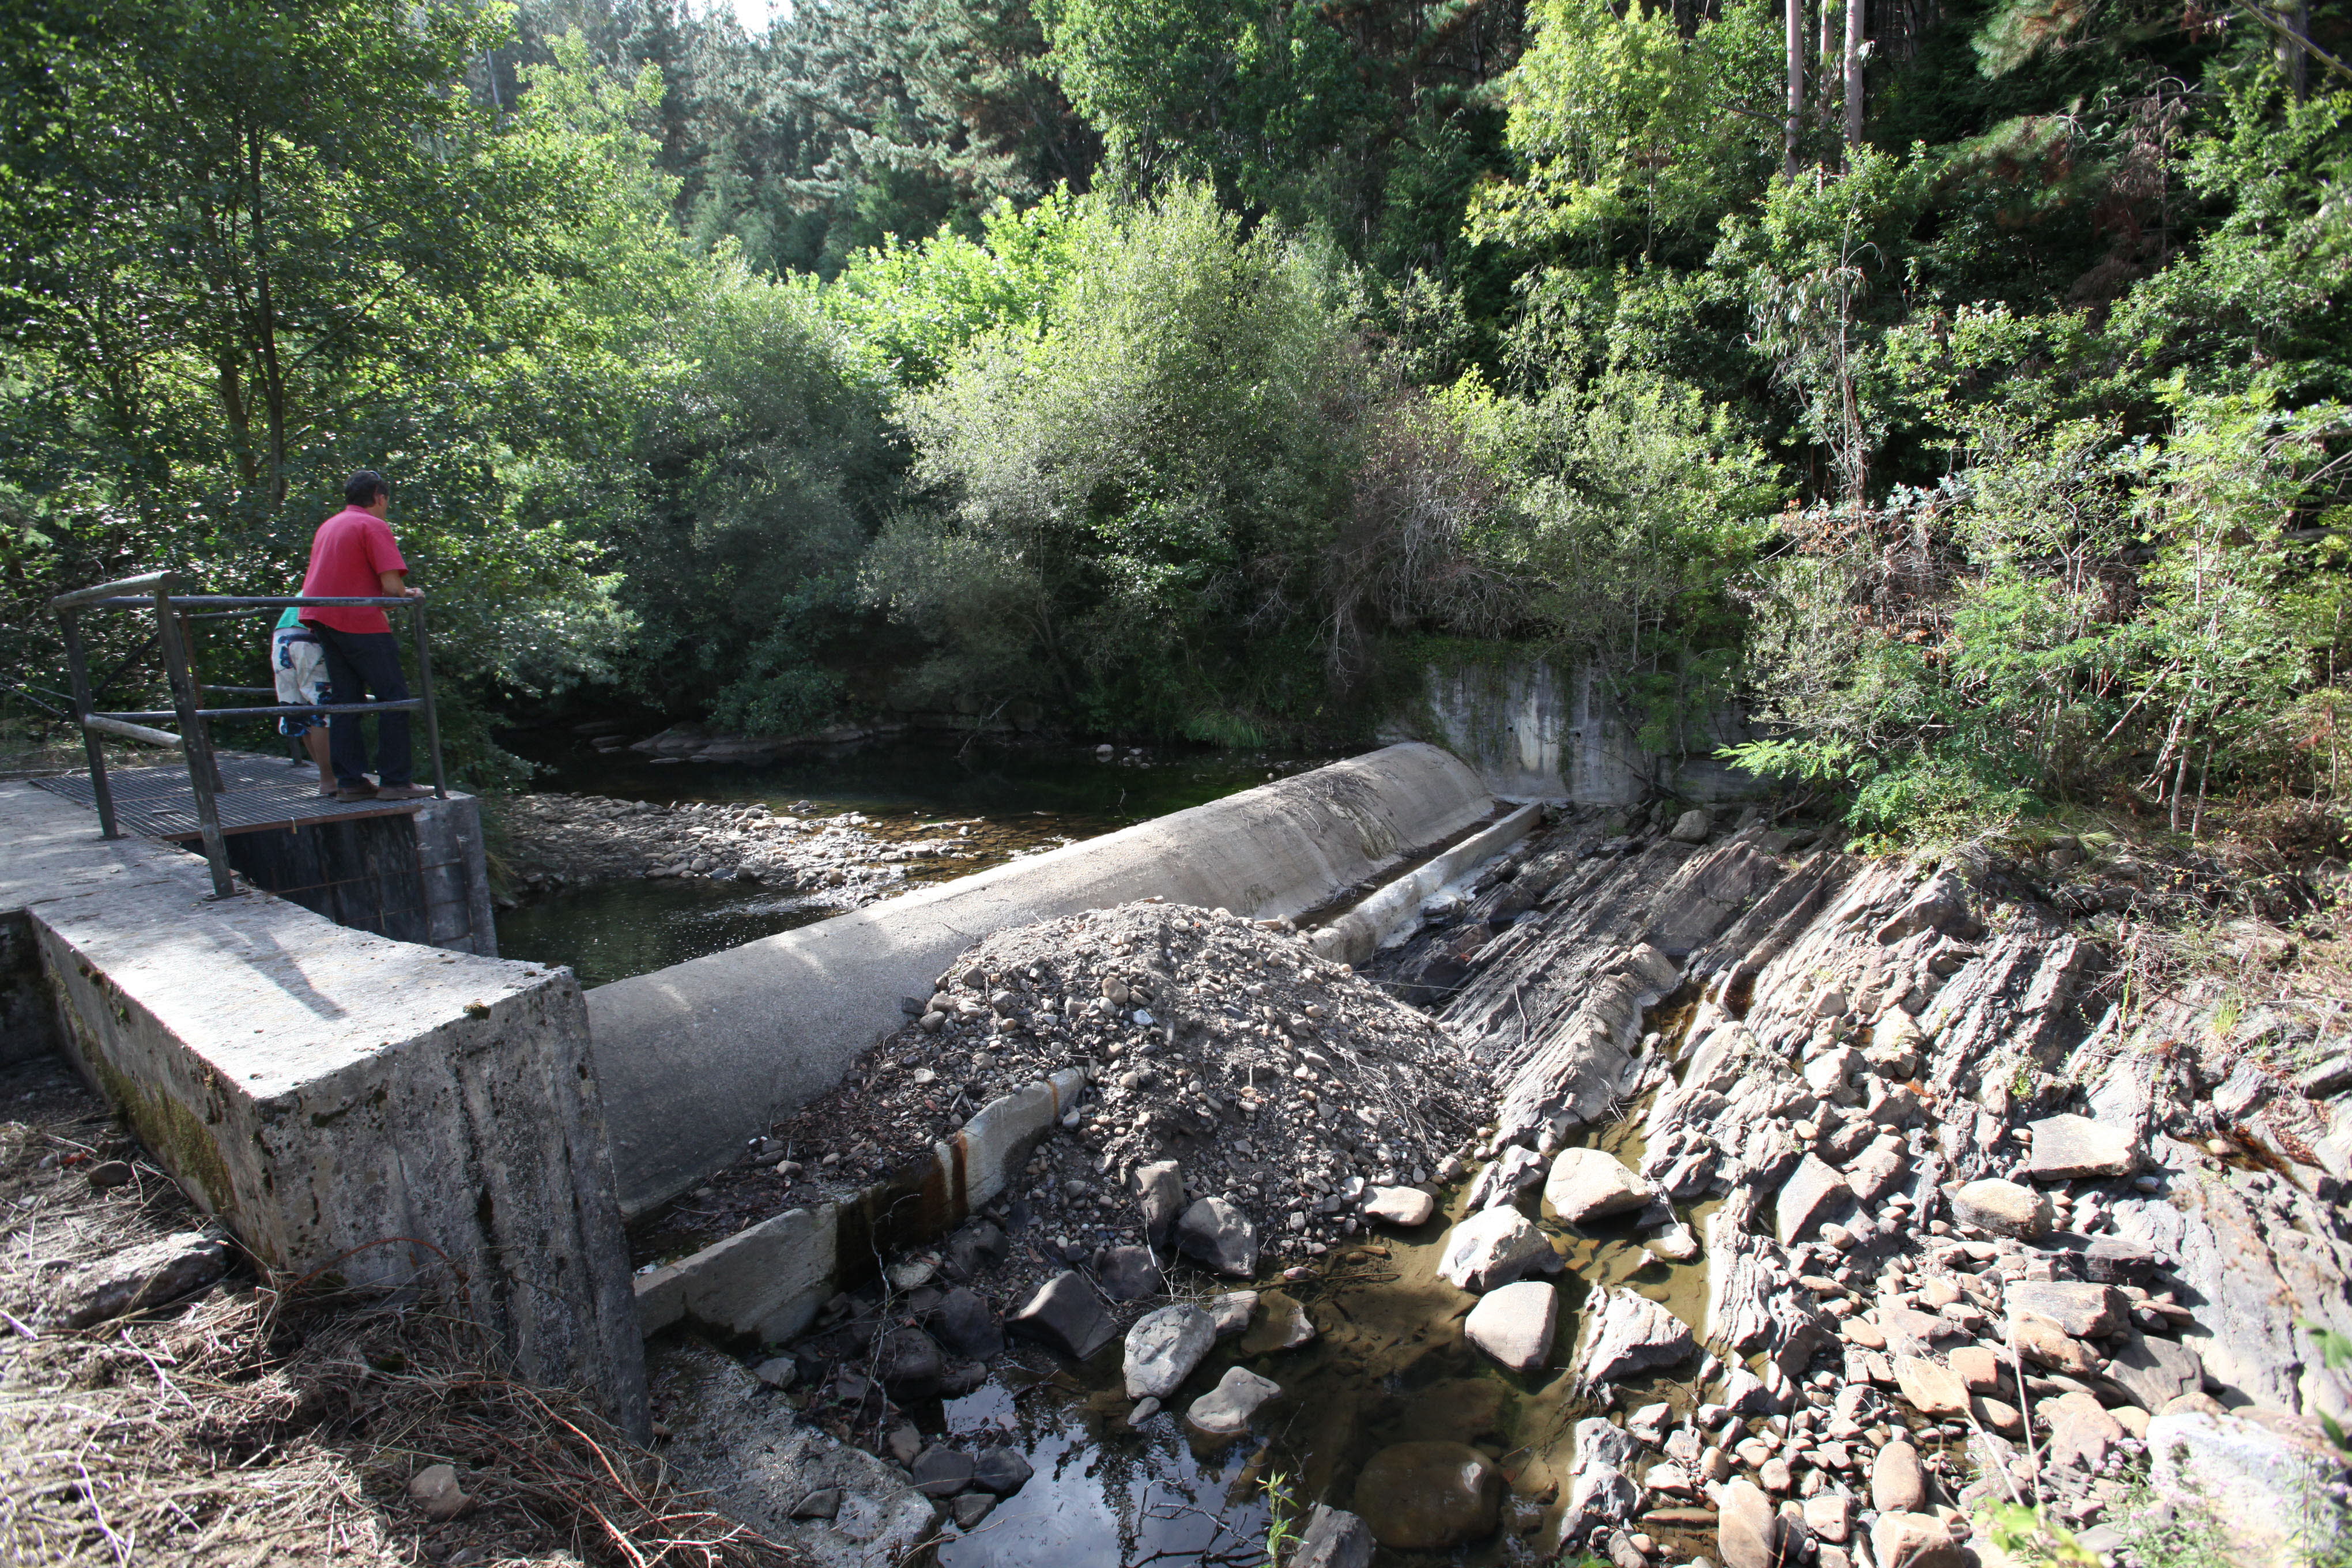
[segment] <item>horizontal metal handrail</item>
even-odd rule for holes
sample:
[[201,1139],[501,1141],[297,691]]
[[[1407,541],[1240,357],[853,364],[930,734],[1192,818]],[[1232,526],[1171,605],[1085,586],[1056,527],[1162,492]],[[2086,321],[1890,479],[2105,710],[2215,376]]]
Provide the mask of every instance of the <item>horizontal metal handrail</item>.
[[[422,595],[376,596],[274,596],[168,595],[168,602],[175,606],[268,607],[311,606],[349,607],[413,607],[423,602]],[[152,597],[113,597],[83,601],[81,608],[152,608]]]
[[[316,713],[359,713],[420,710],[425,705],[421,697],[392,701],[376,701],[355,704],[334,704],[329,703],[194,709],[194,716],[206,719],[231,717],[291,716]],[[91,716],[132,721],[179,718],[177,710],[93,712]]]
[[[225,786],[215,766],[206,723],[214,720],[421,711],[436,797],[448,798],[434,698],[425,597],[420,594],[362,596],[173,595],[173,573],[161,571],[58,595],[49,602],[59,617],[74,686],[74,716],[88,749],[92,793],[103,838],[119,837],[103,752],[94,736],[100,733],[182,749],[215,897],[229,897],[235,888],[214,795]],[[206,686],[199,681],[188,656],[181,626],[199,610],[224,613],[294,606],[373,608],[402,611],[408,616],[420,689],[417,696],[394,701],[207,708],[198,706],[205,692],[234,696],[276,696],[276,689]],[[154,642],[161,642],[174,705],[171,710],[96,711],[79,628],[79,613],[86,609],[152,610],[157,617]],[[136,722],[147,719],[177,719],[182,731],[177,735]],[[144,645],[99,687],[102,689],[145,652]]]
[[[111,596],[145,589],[151,596],[154,589],[166,586],[173,574],[167,571],[161,571],[96,585],[53,597],[49,605],[54,611],[94,605]],[[131,601],[142,608],[152,605],[152,597],[143,597]]]
[[[128,721],[110,715],[91,714],[79,721],[83,728],[151,743],[175,746],[184,746],[184,736]],[[167,712],[157,717],[177,717],[175,713]]]

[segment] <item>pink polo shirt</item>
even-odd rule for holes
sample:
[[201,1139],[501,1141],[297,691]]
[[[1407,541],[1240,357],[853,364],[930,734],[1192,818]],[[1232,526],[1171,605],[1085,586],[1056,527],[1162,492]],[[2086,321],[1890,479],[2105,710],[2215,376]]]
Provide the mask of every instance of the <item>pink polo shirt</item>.
[[[385,597],[381,574],[408,571],[386,521],[362,509],[348,508],[324,521],[316,532],[307,574],[299,592],[306,596],[341,597]],[[307,624],[322,625],[346,633],[386,633],[391,627],[383,609],[364,606],[303,606],[300,618]]]

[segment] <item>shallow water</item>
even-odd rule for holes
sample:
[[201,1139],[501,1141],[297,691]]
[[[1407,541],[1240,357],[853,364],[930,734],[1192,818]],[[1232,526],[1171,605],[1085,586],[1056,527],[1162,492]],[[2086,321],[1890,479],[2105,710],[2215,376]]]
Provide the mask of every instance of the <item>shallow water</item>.
[[[950,738],[909,738],[768,764],[657,763],[628,751],[602,754],[568,733],[508,737],[509,747],[541,766],[535,788],[658,802],[762,802],[779,811],[803,804],[816,816],[856,811],[869,819],[865,831],[891,841],[957,831],[977,858],[911,862],[908,885],[962,878],[1012,859],[1213,800],[1337,759],[1202,751],[1152,751],[1142,763],[1098,763],[1091,747],[1069,743],[963,745]],[[572,965],[583,985],[601,984],[725,950],[843,912],[816,895],[786,895],[748,885],[667,879],[615,882],[541,896],[498,916],[500,952],[512,959]]]

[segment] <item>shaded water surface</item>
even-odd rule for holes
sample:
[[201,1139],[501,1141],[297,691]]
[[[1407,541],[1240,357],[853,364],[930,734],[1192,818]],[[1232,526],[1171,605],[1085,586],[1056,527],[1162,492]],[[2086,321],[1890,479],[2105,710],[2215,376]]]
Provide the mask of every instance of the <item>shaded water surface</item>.
[[[1098,763],[1090,746],[1065,743],[963,745],[951,739],[905,739],[768,764],[657,763],[630,752],[599,754],[583,741],[544,733],[509,738],[509,746],[542,766],[534,784],[541,789],[656,802],[763,803],[780,812],[797,806],[818,817],[855,811],[868,819],[864,830],[887,841],[957,835],[976,858],[909,862],[908,885],[964,877],[1013,859],[1195,805],[1336,759],[1217,752],[1151,752],[1142,763]],[[506,957],[572,966],[583,984],[594,986],[712,953],[843,912],[819,893],[785,894],[754,885],[688,879],[609,883],[542,896],[498,916],[500,952]]]

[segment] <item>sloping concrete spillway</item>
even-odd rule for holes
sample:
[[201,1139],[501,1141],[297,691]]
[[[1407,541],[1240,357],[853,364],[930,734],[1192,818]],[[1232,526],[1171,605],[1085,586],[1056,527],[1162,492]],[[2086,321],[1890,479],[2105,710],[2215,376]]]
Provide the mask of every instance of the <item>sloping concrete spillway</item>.
[[1446,751],[1417,742],[1386,749],[814,925],[587,992],[586,998],[624,1213],[642,1213],[730,1163],[778,1118],[836,1083],[856,1056],[902,1023],[900,998],[929,995],[935,978],[967,946],[997,930],[1154,896],[1268,920],[1297,915],[1488,818],[1497,805],[1474,771]]

